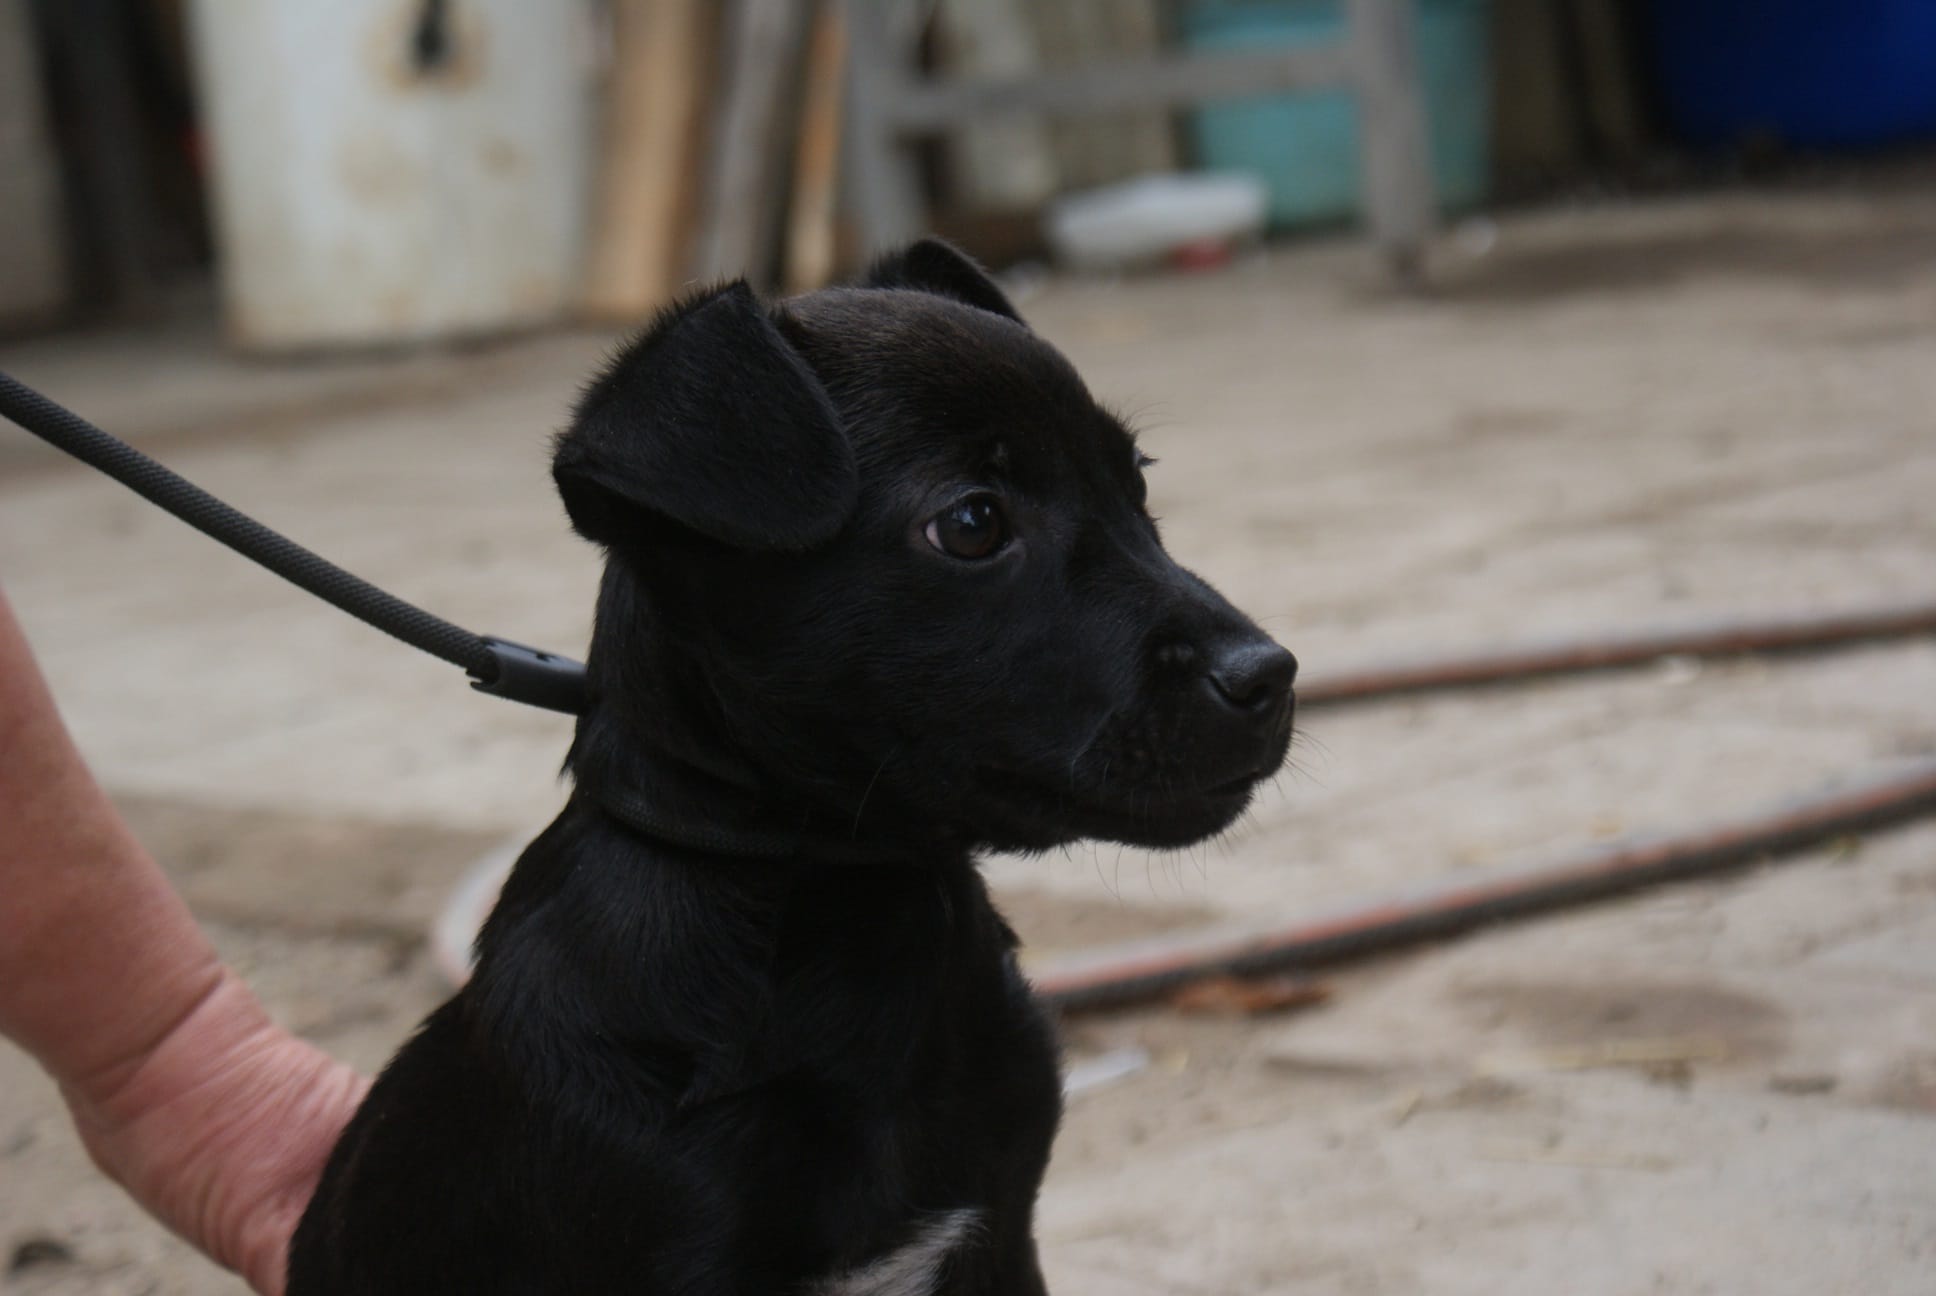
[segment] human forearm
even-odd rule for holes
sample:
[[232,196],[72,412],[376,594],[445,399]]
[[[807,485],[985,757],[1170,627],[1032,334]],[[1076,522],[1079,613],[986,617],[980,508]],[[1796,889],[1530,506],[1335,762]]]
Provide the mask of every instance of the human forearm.
[[251,992],[223,963],[155,862],[134,838],[90,774],[67,733],[4,596],[0,594],[0,1032],[27,1048],[59,1082],[90,1155],[147,1210],[264,1293],[280,1293],[288,1238],[338,1134],[365,1090],[361,1076],[275,1026]]
[[0,1030],[26,1047],[62,1083],[105,1095],[126,1081],[128,1070],[218,985],[222,971],[214,951],[160,871],[113,810],[73,746],[10,609],[0,596]]

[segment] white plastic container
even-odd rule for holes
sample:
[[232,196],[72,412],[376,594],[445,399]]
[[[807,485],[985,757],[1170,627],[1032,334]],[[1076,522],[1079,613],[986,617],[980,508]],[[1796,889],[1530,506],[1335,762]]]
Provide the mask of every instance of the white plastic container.
[[229,332],[237,344],[256,350],[387,344],[524,327],[557,317],[575,298],[583,243],[592,123],[586,10],[578,0],[194,0],[192,31],[213,170],[212,195]]
[[1236,242],[1257,236],[1264,229],[1269,193],[1264,181],[1247,173],[1194,173],[1152,175],[1058,199],[1048,210],[1046,233],[1057,260],[1078,269],[1116,268],[1155,261],[1177,249],[1207,242]]

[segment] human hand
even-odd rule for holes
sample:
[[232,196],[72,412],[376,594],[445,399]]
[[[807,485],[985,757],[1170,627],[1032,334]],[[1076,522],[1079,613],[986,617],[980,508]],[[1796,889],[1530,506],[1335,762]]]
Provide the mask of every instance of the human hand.
[[282,1296],[289,1240],[339,1135],[369,1086],[366,1078],[275,1025],[236,975],[223,968],[205,995],[153,1046],[92,1083],[63,1085],[63,1094],[94,1163],[165,1223],[218,1262],[240,1273],[262,1296]]

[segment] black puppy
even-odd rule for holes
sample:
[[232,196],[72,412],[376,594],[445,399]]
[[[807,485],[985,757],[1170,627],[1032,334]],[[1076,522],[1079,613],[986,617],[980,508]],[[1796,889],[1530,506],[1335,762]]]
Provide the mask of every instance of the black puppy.
[[881,264],[865,283],[763,307],[742,283],[703,294],[668,312],[591,386],[557,448],[554,474],[576,529],[609,551],[588,664],[592,700],[570,753],[571,802],[524,854],[479,939],[476,976],[402,1048],[342,1138],[292,1246],[290,1296],[617,1292],[693,1296],[1023,1296],[1044,1292],[1030,1222],[1060,1108],[1055,1046],[973,862],[978,848],[1042,849],[1087,836],[1174,847],[1225,828],[1287,752],[1294,660],[1161,548],[1134,441],[976,267],[932,241]]

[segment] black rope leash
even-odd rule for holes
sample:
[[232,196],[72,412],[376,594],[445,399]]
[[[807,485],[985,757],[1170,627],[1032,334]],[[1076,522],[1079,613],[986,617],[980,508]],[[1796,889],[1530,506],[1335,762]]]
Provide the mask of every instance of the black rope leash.
[[465,670],[480,692],[550,710],[577,715],[585,708],[584,667],[576,660],[463,629],[387,593],[243,514],[151,458],[0,371],[0,414],[41,439],[109,476],[182,521],[328,603],[403,642]]

